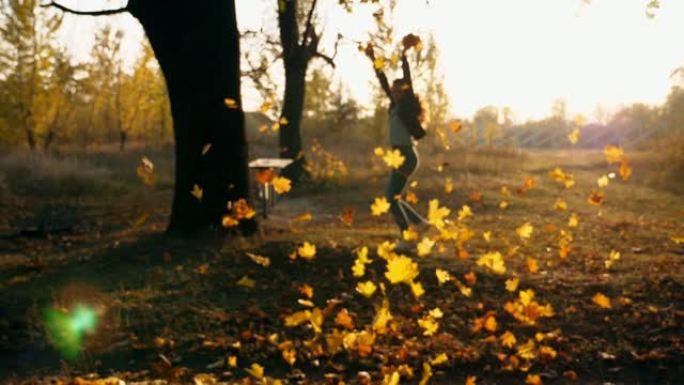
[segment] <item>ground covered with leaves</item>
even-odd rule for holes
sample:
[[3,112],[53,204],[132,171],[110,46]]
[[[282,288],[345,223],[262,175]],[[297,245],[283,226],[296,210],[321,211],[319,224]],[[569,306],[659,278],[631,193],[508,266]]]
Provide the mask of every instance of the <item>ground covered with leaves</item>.
[[[657,178],[651,155],[635,153],[628,158],[616,148],[605,151],[509,152],[500,151],[461,153],[456,156],[426,154],[407,197],[433,224],[429,229],[403,234],[413,245],[409,251],[393,249],[400,238],[381,198],[388,168],[399,161],[385,151],[369,152],[366,165],[349,164],[349,176],[325,183],[310,181],[282,196],[268,219],[261,220],[262,235],[248,239],[233,238],[222,245],[168,240],[162,236],[170,190],[168,180],[159,177],[155,185],[132,189],[135,165],[125,166],[132,179],[93,195],[33,196],[10,179],[3,193],[0,274],[0,375],[9,383],[50,382],[103,383],[164,381],[203,384],[223,383],[304,384],[673,384],[684,383],[684,259],[684,201]],[[81,317],[76,336],[64,337],[64,329],[80,308],[93,310]]]

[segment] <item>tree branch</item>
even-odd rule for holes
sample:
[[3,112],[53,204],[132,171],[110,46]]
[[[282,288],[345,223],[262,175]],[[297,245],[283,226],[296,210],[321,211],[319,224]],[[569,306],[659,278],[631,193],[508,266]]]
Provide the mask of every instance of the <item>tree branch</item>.
[[301,46],[306,46],[306,41],[311,33],[313,28],[313,22],[312,20],[315,8],[316,8],[317,0],[312,0],[311,8],[310,9],[307,15],[307,18],[305,26],[305,30],[303,34],[302,39]]
[[335,62],[333,57],[330,57],[320,52],[315,52],[313,55],[313,57],[317,57],[324,60],[325,61],[331,66],[334,68],[336,68]]
[[114,9],[110,9],[94,11],[84,11],[72,9],[54,1],[50,1],[49,3],[41,4],[40,7],[54,7],[64,12],[73,14],[77,15],[100,16],[104,16],[118,14],[128,12],[128,5],[121,8]]

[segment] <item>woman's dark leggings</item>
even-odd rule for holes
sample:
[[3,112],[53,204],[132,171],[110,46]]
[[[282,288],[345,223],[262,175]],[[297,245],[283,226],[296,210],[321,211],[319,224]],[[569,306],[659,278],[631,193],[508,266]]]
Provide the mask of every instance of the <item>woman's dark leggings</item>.
[[417,213],[402,197],[403,191],[410,176],[416,169],[419,163],[417,153],[413,146],[394,146],[405,158],[404,163],[397,169],[393,169],[390,174],[389,183],[386,190],[386,197],[390,204],[390,210],[401,232],[408,229],[409,224],[425,223],[427,221]]

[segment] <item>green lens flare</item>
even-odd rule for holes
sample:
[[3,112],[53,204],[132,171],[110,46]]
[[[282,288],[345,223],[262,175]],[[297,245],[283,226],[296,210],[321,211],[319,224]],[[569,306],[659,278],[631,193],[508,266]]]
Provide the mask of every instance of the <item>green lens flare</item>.
[[78,305],[73,309],[66,313],[53,308],[46,309],[44,315],[44,319],[48,336],[55,347],[65,358],[72,359],[77,357],[82,348],[84,335],[92,332],[96,330],[98,319],[97,312],[91,307],[84,305]]

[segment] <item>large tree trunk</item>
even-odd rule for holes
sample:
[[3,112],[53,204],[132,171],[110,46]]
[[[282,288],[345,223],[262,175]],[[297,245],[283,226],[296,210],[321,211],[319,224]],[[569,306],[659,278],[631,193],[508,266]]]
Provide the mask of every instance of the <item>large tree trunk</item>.
[[[240,91],[239,43],[234,0],[139,0],[129,2],[130,12],[139,19],[148,37],[166,80],[173,118],[176,149],[175,187],[168,233],[183,235],[200,235],[213,232],[221,232],[221,218],[228,212],[227,203],[249,197],[249,178],[247,166],[247,147]],[[257,229],[255,221],[242,221],[241,226],[243,232],[251,233]],[[195,183],[203,189],[203,196],[201,200],[190,194]],[[226,98],[234,99],[238,108],[228,108],[224,102]],[[211,144],[209,151],[202,155],[206,144]]]
[[280,156],[283,158],[289,158],[295,160],[292,164],[283,170],[283,175],[295,182],[299,181],[304,172],[305,160],[302,146],[301,129],[301,124],[305,97],[307,60],[291,60],[285,66],[285,75],[286,81],[282,113],[282,117],[287,118],[287,124],[281,126],[279,132],[279,138]]

